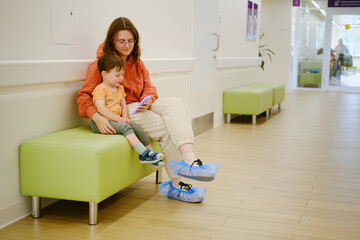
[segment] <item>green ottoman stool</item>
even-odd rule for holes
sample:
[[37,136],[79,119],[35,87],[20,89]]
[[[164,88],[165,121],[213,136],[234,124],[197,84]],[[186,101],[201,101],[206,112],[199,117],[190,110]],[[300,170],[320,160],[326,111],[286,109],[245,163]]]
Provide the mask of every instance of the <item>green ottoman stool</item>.
[[[32,196],[33,204],[33,217],[36,218],[40,217],[40,197],[80,201],[89,202],[89,224],[93,225],[97,224],[97,209],[98,203],[121,190],[127,187],[138,180],[154,172],[158,169],[148,164],[143,165],[139,163],[138,154],[130,145],[123,135],[105,135],[93,133],[88,125],[54,133],[32,139],[21,144],[20,149],[20,164],[21,192],[23,195]],[[157,142],[152,142],[155,151],[159,151],[160,148]],[[158,170],[157,181],[159,181],[160,172]]]
[[317,85],[319,88],[321,85],[321,81],[322,75],[321,73],[317,73],[305,72],[299,74],[299,80],[300,86],[309,85]]
[[231,114],[252,115],[252,123],[256,125],[256,116],[266,111],[266,117],[269,113],[269,109],[272,107],[273,97],[273,92],[272,88],[260,86],[254,86],[249,85],[225,91],[223,95],[223,113],[227,114],[227,123],[229,123]]
[[252,86],[256,86],[269,87],[273,89],[273,99],[272,106],[274,106],[278,105],[278,108],[280,111],[281,107],[281,102],[284,101],[285,95],[285,88],[284,84],[279,83],[261,82],[257,82],[259,83],[254,83],[250,85]]

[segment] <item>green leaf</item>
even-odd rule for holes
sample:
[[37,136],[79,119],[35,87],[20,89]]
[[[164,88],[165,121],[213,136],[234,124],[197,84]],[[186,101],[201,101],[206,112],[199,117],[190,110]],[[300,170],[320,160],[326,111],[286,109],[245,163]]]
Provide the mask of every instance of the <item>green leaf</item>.
[[263,38],[265,34],[264,32],[259,35],[259,41],[258,54],[261,59],[261,64],[260,66],[262,70],[264,70],[265,60],[264,61],[264,56],[267,56],[270,60],[272,63],[272,56],[276,53],[268,48],[264,48],[267,47],[267,44],[265,44],[261,43],[262,38]]
[[265,63],[263,59],[260,66],[262,69],[263,71],[264,69],[264,65]]

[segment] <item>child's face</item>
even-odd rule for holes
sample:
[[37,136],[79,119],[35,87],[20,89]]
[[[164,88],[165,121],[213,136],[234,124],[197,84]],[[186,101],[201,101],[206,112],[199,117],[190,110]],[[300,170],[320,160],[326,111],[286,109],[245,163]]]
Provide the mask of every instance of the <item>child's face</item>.
[[123,77],[124,71],[122,68],[119,72],[117,69],[118,68],[114,68],[107,72],[105,71],[104,70],[102,74],[103,76],[103,82],[111,86],[112,87],[118,87],[123,80]]

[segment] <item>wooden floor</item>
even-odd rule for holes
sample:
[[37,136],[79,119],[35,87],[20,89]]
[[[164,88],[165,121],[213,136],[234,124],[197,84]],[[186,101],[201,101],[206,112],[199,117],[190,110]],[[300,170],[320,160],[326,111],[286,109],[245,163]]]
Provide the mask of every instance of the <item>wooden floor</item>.
[[360,94],[332,92],[299,91],[288,94],[280,112],[273,107],[273,115],[268,119],[263,116],[258,117],[257,126],[252,126],[250,117],[238,117],[229,124],[222,125],[196,137],[196,152],[201,159],[208,162],[220,162],[220,169],[215,181],[207,183],[190,181],[196,187],[208,187],[205,202],[198,204],[183,203],[168,199],[158,192],[153,175],[149,176],[101,203],[97,226],[87,226],[88,210],[87,203],[61,201],[45,209],[43,217],[37,220],[27,217],[0,230],[0,239],[90,239],[94,240],[139,239],[202,239],[213,240],[226,239],[265,240],[321,240],[332,239],[341,240],[360,240]]

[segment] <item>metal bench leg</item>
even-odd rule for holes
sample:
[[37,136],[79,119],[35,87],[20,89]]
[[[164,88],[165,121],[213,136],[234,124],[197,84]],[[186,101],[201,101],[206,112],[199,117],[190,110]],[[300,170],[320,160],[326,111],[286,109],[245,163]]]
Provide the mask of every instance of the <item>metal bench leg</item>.
[[32,196],[32,217],[35,218],[40,218],[41,216],[41,198],[37,196]]
[[281,108],[281,103],[279,103],[278,106],[278,110],[282,109]]
[[231,114],[227,114],[226,122],[229,123],[230,123],[231,118]]
[[156,172],[156,183],[158,184],[162,183],[163,179],[162,180],[163,174],[163,170],[162,169],[158,169]]
[[255,125],[256,125],[256,119],[257,115],[252,115],[252,124]]
[[269,117],[269,113],[270,113],[269,109],[267,110],[266,111],[266,117]]
[[91,225],[96,225],[98,222],[97,223],[98,207],[98,203],[93,202],[89,202],[89,220],[88,224]]

